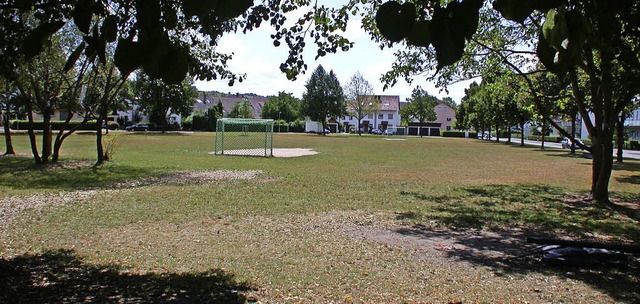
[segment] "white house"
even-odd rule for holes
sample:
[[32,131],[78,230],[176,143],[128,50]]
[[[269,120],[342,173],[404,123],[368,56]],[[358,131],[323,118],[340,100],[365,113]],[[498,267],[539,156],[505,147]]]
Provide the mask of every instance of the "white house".
[[[343,131],[347,132],[352,128],[357,132],[357,128],[361,128],[363,132],[367,132],[373,129],[377,129],[383,131],[391,127],[399,127],[401,123],[401,120],[399,112],[399,96],[395,95],[373,95],[373,100],[379,103],[378,111],[369,114],[361,120],[360,125],[358,125],[357,117],[351,115],[347,116],[339,117],[337,121]],[[349,108],[348,111],[352,111]]]

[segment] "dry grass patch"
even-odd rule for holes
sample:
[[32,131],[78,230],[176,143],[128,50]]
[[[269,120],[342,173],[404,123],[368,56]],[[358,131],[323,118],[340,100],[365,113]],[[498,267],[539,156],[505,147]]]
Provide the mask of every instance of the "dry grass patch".
[[[526,251],[529,247],[523,243],[521,232],[509,234],[472,230],[462,232],[411,225],[395,219],[393,214],[352,211],[334,211],[317,214],[278,216],[218,217],[177,224],[167,222],[136,224],[102,230],[77,240],[78,248],[83,256],[93,256],[91,263],[122,265],[131,274],[202,272],[214,268],[232,272],[241,281],[251,282],[253,289],[245,293],[246,297],[265,303],[316,303],[320,302],[373,303],[426,302],[430,303],[467,302],[587,302],[598,303],[614,301],[615,297],[600,290],[609,282],[605,278],[596,289],[586,278],[604,273],[582,273],[571,270],[555,270],[538,264],[536,257],[509,261],[503,259]],[[628,278],[623,274],[605,271],[607,277],[614,279]],[[638,280],[618,283],[636,284]],[[56,244],[65,247],[72,244]]]

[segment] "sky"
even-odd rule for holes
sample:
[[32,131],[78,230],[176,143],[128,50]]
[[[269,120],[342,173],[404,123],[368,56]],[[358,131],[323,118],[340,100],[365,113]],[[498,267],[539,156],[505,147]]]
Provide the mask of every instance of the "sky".
[[231,71],[240,74],[244,73],[248,76],[242,83],[236,82],[233,87],[228,86],[228,80],[208,81],[196,81],[195,85],[199,91],[216,91],[228,93],[254,93],[265,96],[276,95],[281,91],[292,93],[295,97],[301,98],[305,90],[304,86],[314,69],[321,64],[326,71],[333,70],[343,87],[354,74],[359,71],[374,88],[374,95],[399,95],[401,101],[405,101],[411,94],[412,89],[419,85],[430,94],[441,98],[449,96],[458,103],[464,95],[464,89],[468,87],[470,82],[461,82],[448,87],[449,93],[435,87],[433,83],[427,82],[423,76],[416,76],[410,85],[401,78],[396,85],[383,92],[383,84],[379,79],[384,73],[390,69],[394,60],[393,49],[380,50],[379,46],[371,40],[370,36],[362,29],[360,21],[351,19],[344,36],[355,43],[354,47],[348,51],[329,54],[314,61],[317,48],[310,47],[313,41],[307,41],[307,48],[304,53],[305,63],[309,66],[306,74],[299,75],[297,81],[289,81],[279,68],[280,64],[287,59],[288,48],[284,42],[278,47],[274,47],[270,35],[274,33],[274,29],[264,24],[258,29],[246,34],[238,33],[230,33],[223,35],[218,44],[217,51],[225,53],[233,53],[233,58],[228,64]]

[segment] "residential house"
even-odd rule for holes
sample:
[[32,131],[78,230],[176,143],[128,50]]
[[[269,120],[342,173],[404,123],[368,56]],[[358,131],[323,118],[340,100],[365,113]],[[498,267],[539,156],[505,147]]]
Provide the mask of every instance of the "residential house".
[[[436,120],[423,123],[419,123],[416,119],[408,123],[407,132],[408,135],[435,136],[439,136],[443,132],[452,130],[455,117],[455,110],[446,103],[442,102],[435,106],[434,110],[436,115]],[[409,103],[404,103],[403,106],[407,104]]]
[[639,108],[635,110],[634,110],[626,120],[625,123],[625,127],[627,134],[628,135],[630,139],[639,140],[640,140],[640,108]]
[[357,117],[351,115],[339,117],[336,121],[342,131],[347,133],[352,128],[357,132],[358,128],[362,129],[364,132],[368,132],[373,129],[377,129],[383,131],[391,127],[399,127],[401,123],[400,114],[399,116],[400,105],[399,96],[395,95],[371,95],[374,101],[379,104],[378,110],[373,113],[369,113],[366,117],[362,119],[359,126]]
[[211,94],[204,94],[202,92],[195,102],[193,107],[193,111],[200,110],[205,111],[209,108],[216,105],[221,102],[223,106],[223,116],[227,117],[232,108],[237,104],[245,100],[248,100],[253,111],[254,118],[261,118],[260,114],[263,106],[267,99],[267,97],[252,95],[234,94],[236,95],[219,96]]

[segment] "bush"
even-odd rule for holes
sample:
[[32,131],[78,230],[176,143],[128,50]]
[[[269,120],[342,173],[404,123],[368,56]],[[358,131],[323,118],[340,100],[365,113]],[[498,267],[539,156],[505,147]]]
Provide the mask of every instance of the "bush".
[[289,124],[284,120],[277,120],[274,122],[273,131],[276,132],[289,132]]
[[168,131],[177,131],[181,130],[181,125],[177,122],[172,122],[174,123],[169,124],[167,128],[168,128]]
[[305,123],[304,121],[300,119],[296,119],[296,120],[290,123],[289,133],[290,132],[296,132],[303,133],[305,130]]
[[[558,143],[562,142],[563,137],[559,136],[546,136],[545,139],[546,142],[553,142]],[[525,137],[528,140],[536,141],[540,141],[542,140],[542,136],[538,135],[529,135]]]
[[[15,130],[28,130],[28,120],[12,120],[11,123],[11,128]],[[92,131],[97,129],[97,125],[95,119],[86,123],[76,130],[92,130]],[[65,121],[51,121],[51,126],[52,130],[61,130],[64,125]],[[34,130],[43,130],[43,121],[34,121],[33,126]],[[80,125],[81,121],[70,121],[68,126],[64,129],[68,130],[72,129],[77,126]]]
[[498,136],[502,138],[506,138],[510,136],[511,132],[507,131],[499,131],[498,134]]
[[182,123],[182,130],[185,131],[191,131],[193,127],[193,121],[189,119],[185,119]]
[[442,134],[443,137],[454,137],[465,138],[466,133],[463,131],[444,131]]
[[108,122],[107,127],[108,130],[116,130],[120,128],[120,124],[116,122]]
[[640,150],[640,142],[636,140],[630,140],[628,145],[630,150]]

